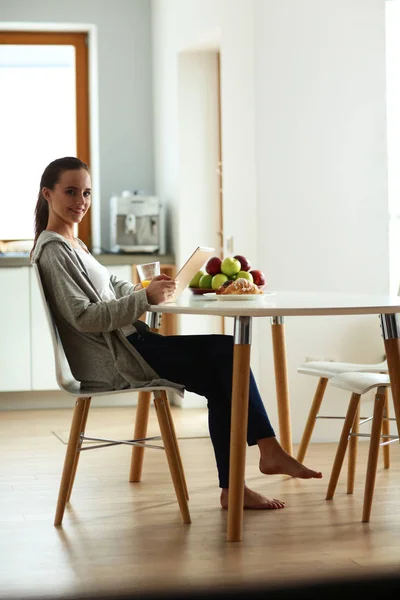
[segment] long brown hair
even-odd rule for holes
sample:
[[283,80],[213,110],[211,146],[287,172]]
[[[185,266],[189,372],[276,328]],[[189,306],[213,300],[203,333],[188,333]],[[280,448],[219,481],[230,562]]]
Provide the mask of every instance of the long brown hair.
[[34,228],[35,234],[33,247],[30,254],[32,256],[39,235],[47,228],[49,213],[48,203],[41,192],[44,187],[53,190],[55,186],[59,181],[64,171],[84,169],[90,173],[88,165],[76,157],[64,157],[52,161],[45,169],[41,177],[38,198],[34,213]]

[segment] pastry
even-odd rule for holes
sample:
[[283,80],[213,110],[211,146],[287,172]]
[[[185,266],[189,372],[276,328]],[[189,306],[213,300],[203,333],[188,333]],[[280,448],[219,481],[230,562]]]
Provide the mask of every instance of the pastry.
[[228,281],[226,282],[216,290],[216,294],[221,295],[238,295],[259,294],[263,293],[261,289],[256,285],[252,282],[247,279],[243,278],[239,278],[234,281]]

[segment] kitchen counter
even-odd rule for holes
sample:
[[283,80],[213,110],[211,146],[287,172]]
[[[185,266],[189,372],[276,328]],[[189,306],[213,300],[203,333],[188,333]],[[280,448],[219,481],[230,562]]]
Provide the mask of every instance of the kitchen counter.
[[[94,254],[95,258],[103,265],[120,265],[139,264],[156,261],[160,261],[161,264],[174,264],[175,259],[172,254],[159,255],[155,254],[132,254],[122,253],[120,254],[106,253],[104,254]],[[15,254],[8,255],[0,255],[0,268],[15,267],[21,267],[30,266],[29,254]]]

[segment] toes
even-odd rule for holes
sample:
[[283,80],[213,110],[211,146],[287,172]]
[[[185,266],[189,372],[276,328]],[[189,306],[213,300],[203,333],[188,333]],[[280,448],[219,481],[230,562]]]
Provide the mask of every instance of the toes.
[[314,479],[315,478],[322,478],[322,474],[323,473],[319,472],[312,471]]
[[285,502],[279,500],[274,498],[275,499],[273,499],[269,501],[269,506],[270,504],[271,508],[277,509],[284,508],[285,506]]
[[306,469],[306,470],[304,473],[303,479],[304,478],[322,478],[322,474],[321,472],[317,472],[311,469]]

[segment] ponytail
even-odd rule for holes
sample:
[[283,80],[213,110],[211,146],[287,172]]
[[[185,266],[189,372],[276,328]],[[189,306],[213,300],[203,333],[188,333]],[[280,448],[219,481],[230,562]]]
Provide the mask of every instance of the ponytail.
[[35,209],[34,216],[34,233],[35,233],[33,246],[30,255],[31,259],[35,248],[39,235],[46,229],[48,223],[49,211],[48,203],[44,197],[42,193],[42,189],[40,189],[37,202]]

